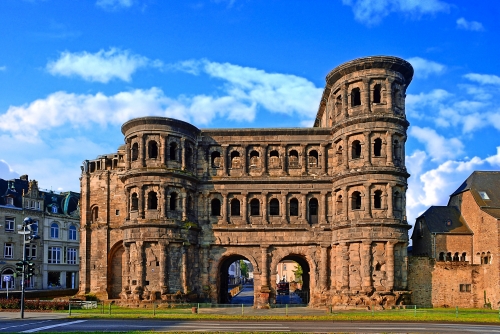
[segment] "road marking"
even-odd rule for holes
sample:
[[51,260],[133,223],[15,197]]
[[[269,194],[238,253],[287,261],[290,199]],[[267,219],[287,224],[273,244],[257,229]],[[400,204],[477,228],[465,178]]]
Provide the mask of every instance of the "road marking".
[[37,332],[42,330],[49,329],[62,326],[66,326],[70,325],[87,321],[88,320],[79,320],[77,321],[61,323],[53,325],[45,326],[20,332],[23,333],[30,333]]
[[18,325],[6,327],[0,328],[0,330],[3,330],[15,327],[21,327],[26,326],[33,325],[41,323],[53,321],[51,320],[44,320],[46,321],[42,321],[34,323],[28,323],[20,325],[18,323]]

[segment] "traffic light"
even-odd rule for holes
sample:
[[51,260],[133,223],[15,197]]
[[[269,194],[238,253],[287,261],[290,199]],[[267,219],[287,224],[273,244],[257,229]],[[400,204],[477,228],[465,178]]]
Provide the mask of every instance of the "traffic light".
[[16,263],[16,274],[18,275],[22,275],[24,267],[24,262],[22,261],[20,261]]
[[35,267],[33,262],[28,262],[27,265],[27,278],[29,278],[33,276],[34,276],[35,272]]

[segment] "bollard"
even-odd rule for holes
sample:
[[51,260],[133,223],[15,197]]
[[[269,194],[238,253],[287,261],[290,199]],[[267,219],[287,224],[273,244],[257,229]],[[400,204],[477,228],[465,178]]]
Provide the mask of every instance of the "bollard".
[[244,304],[241,304],[241,314],[244,315]]
[[109,308],[109,315],[111,315],[111,303],[110,301]]
[[456,306],[456,318],[458,318],[458,306]]
[[414,305],[414,315],[416,318],[417,312],[416,311],[417,307],[418,306]]
[[288,316],[288,304],[286,304],[286,316]]
[[104,314],[104,300],[101,305],[102,305],[101,310],[101,314]]
[[371,310],[372,316],[374,316],[374,309],[373,304],[372,302],[370,306]]
[[153,301],[153,314],[155,317],[156,313],[156,305]]
[[69,316],[71,316],[71,300],[69,303]]

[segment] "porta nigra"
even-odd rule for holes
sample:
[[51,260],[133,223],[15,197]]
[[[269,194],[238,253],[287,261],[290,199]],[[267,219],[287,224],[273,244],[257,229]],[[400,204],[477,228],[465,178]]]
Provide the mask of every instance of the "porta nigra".
[[407,296],[407,251],[409,226],[406,220],[405,203],[408,173],[405,167],[405,146],[408,123],[405,116],[405,93],[413,75],[413,67],[403,59],[386,56],[373,56],[354,60],[338,66],[327,75],[326,83],[313,128],[221,129],[199,129],[187,122],[161,117],[143,117],[130,120],[121,126],[125,144],[119,147],[116,153],[103,155],[83,162],[81,180],[81,276],[80,293],[94,293],[102,299],[118,299],[125,304],[154,300],[168,302],[180,296],[189,300],[202,300],[222,303],[227,301],[227,267],[237,259],[251,261],[254,272],[254,307],[264,307],[275,300],[277,265],[281,260],[293,260],[300,264],[304,272],[302,289],[309,292],[307,301],[310,306],[332,305],[337,308],[370,305],[386,307],[405,302]]

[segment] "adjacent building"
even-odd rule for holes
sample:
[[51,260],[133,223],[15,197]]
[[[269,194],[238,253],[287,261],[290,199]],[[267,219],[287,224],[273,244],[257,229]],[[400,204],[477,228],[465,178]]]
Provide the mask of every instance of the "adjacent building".
[[438,307],[447,306],[472,307],[490,307],[497,308],[500,303],[500,172],[475,171],[451,196],[447,206],[433,206],[418,218],[412,235],[413,247],[410,259],[409,287],[412,291],[413,304]]
[[[22,175],[19,179],[5,180],[0,178],[0,245],[2,249],[0,256],[0,264],[1,290],[21,288],[21,278],[15,275],[16,262],[20,261],[23,257],[23,246],[25,247],[26,257],[29,261],[34,263],[35,275],[26,281],[26,288],[31,289],[66,288],[78,288],[79,256],[79,231],[80,227],[79,216],[79,194],[71,192],[40,191],[37,180],[28,180],[28,175]],[[33,233],[39,235],[40,239],[24,243],[23,235],[17,234],[25,217],[31,217],[35,222],[32,227]]]

